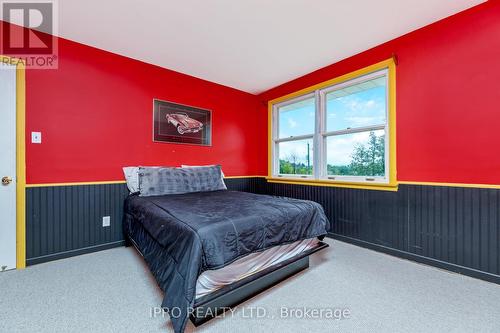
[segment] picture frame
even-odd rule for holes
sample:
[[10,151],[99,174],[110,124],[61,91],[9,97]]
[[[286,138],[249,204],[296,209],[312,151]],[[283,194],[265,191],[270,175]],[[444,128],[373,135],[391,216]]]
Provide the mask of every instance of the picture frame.
[[156,142],[208,146],[212,145],[212,110],[157,99],[153,99],[153,141]]

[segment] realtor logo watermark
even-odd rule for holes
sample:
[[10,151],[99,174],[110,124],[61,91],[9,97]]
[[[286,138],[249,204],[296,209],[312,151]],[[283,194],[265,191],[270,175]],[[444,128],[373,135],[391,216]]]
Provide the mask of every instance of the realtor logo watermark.
[[15,64],[21,59],[26,67],[32,69],[57,69],[58,65],[58,48],[56,34],[57,36],[57,2],[54,0],[50,1],[44,0],[18,1],[20,0],[0,0],[1,15],[2,19],[5,23],[1,25],[1,34],[0,53],[10,58],[2,58],[2,64]]

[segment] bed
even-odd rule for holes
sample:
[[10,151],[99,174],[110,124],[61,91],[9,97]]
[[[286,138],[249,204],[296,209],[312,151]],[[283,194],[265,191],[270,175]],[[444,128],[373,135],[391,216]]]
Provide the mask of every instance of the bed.
[[124,230],[127,241],[139,251],[165,295],[162,306],[169,315],[175,332],[183,332],[189,318],[197,325],[286,278],[308,267],[308,255],[329,246],[321,241],[326,234],[327,219],[320,204],[310,201],[225,190],[150,196],[129,195],[125,201],[124,210]]

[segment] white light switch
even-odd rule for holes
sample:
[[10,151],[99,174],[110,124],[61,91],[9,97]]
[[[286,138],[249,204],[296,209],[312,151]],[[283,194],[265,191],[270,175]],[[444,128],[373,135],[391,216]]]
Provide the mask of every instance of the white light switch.
[[31,142],[35,144],[41,144],[42,140],[42,136],[41,132],[31,132],[31,138],[32,138]]
[[102,226],[105,227],[109,227],[110,225],[110,216],[104,216],[102,220]]

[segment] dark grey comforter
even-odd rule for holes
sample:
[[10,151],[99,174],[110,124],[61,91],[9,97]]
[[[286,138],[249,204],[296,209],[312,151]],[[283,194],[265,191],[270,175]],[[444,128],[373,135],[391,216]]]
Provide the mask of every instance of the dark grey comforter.
[[165,294],[162,305],[170,313],[181,313],[180,316],[171,317],[172,323],[176,332],[183,332],[188,319],[189,312],[194,303],[196,282],[198,277],[203,271],[221,268],[246,255],[278,245],[315,237],[324,237],[328,221],[321,206],[315,202],[295,199],[231,191],[214,191],[174,195],[143,197],[132,195],[127,198],[125,204],[125,228],[132,223],[140,223],[153,239],[166,249],[162,264],[145,259]]

